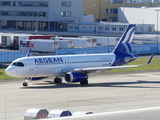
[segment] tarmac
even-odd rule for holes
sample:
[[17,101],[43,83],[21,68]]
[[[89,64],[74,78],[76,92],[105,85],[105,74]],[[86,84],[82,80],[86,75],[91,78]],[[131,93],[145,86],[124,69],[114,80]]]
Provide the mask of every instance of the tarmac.
[[[129,120],[132,114],[134,119],[142,120],[146,120],[145,117],[151,115],[153,120],[159,120],[160,102],[160,83],[159,79],[160,75],[160,71],[150,71],[146,72],[140,72],[138,73],[134,72],[130,73],[106,74],[93,74],[89,76],[89,84],[86,86],[82,86],[78,83],[66,83],[64,80],[62,84],[54,84],[53,78],[49,78],[39,81],[29,81],[29,87],[23,87],[22,85],[23,79],[7,80],[1,80],[0,83],[0,116],[0,120],[23,120],[26,112],[29,109],[35,108],[40,109],[47,109],[49,113],[53,109],[67,110],[71,111],[71,113],[79,111],[91,111],[94,115],[75,118],[67,118],[71,120],[73,119],[80,120],[91,120],[95,119],[104,120]],[[156,118],[153,118],[153,111],[154,111]],[[147,108],[150,111],[145,112]],[[62,119],[67,119],[66,117]],[[139,118],[136,117],[139,116]]]

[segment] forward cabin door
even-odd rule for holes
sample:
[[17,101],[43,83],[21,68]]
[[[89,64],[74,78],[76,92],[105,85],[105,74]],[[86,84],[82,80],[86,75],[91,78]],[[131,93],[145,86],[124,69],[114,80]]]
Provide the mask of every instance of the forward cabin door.
[[29,74],[34,75],[34,63],[33,59],[29,59],[28,61],[29,67]]

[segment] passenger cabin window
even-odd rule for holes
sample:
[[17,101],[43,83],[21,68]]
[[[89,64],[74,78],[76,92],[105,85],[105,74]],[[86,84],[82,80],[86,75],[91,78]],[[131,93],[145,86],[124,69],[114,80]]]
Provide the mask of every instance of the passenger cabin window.
[[15,66],[24,67],[24,64],[21,62],[15,62],[10,66]]

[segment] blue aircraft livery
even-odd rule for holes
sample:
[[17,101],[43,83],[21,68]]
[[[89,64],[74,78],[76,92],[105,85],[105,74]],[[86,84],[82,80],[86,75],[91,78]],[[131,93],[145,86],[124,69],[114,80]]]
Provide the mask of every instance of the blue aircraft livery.
[[33,56],[27,57],[29,55],[29,51],[26,57],[15,59],[6,69],[5,71],[9,76],[24,78],[23,86],[28,86],[28,80],[39,80],[43,78],[51,77],[51,76],[55,77],[54,79],[54,83],[57,84],[62,83],[62,79],[61,76],[67,82],[71,83],[78,82],[82,85],[87,85],[88,83],[88,74],[97,72],[95,73],[103,72],[114,69],[121,69],[135,67],[146,65],[150,63],[153,57],[153,55],[151,55],[151,56],[145,64],[135,65],[124,65],[131,62],[137,58],[137,55],[132,54],[132,44],[133,38],[135,31],[135,26],[134,24],[130,24],[121,37],[118,43],[115,48],[111,53],[89,54],[67,55],[44,56]]
[[63,63],[63,59],[61,58],[39,58],[35,59],[35,64],[39,64],[48,63]]

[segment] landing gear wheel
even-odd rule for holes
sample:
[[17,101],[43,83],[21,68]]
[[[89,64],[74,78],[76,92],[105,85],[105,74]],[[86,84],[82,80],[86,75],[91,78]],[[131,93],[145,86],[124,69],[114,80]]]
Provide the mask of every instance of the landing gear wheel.
[[80,82],[81,85],[88,85],[88,80],[87,79],[85,80]]
[[54,81],[56,84],[62,83],[62,79],[60,78],[55,78]]
[[25,82],[24,81],[23,86],[27,87],[29,85],[27,84],[29,83]]
[[60,78],[58,78],[58,83],[62,83],[62,79]]

